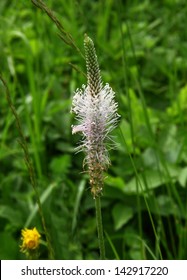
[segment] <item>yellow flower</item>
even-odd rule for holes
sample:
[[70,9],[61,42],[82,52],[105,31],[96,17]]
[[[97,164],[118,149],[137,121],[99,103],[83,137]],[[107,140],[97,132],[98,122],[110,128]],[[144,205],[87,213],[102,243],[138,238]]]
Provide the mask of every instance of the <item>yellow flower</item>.
[[21,238],[23,242],[21,246],[21,251],[29,250],[33,250],[37,248],[39,245],[41,235],[39,233],[36,228],[32,228],[34,229],[22,229],[21,233],[22,237]]

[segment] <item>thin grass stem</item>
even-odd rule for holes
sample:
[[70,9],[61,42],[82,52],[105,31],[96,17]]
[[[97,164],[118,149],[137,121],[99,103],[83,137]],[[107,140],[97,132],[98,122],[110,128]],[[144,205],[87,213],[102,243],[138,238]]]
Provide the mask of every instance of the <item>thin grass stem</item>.
[[60,32],[59,36],[64,42],[66,44],[72,47],[73,48],[84,58],[84,56],[76,44],[70,33],[67,32],[62,24],[54,14],[52,10],[48,7],[47,7],[43,1],[39,0],[31,0],[32,4],[46,13],[52,21],[53,21]]
[[30,158],[29,152],[26,140],[24,136],[20,120],[16,110],[13,104],[8,86],[1,74],[0,75],[0,79],[5,89],[7,101],[10,109],[15,119],[16,123],[16,124],[20,138],[19,143],[22,148],[24,155],[25,162],[27,167],[30,178],[31,184],[34,190],[36,198],[36,203],[37,201],[39,213],[44,231],[46,238],[47,245],[50,259],[54,259],[54,254],[50,239],[49,234],[47,230],[45,219],[43,213],[42,207],[38,190],[34,168],[34,167]]
[[[136,145],[135,144],[135,137],[134,128],[133,115],[131,101],[129,91],[128,71],[128,63],[127,59],[125,46],[124,39],[125,35],[124,37],[122,26],[123,25],[122,21],[122,17],[121,13],[122,9],[122,5],[121,0],[120,0],[118,4],[117,3],[117,8],[120,33],[121,37],[121,45],[123,53],[123,57],[122,55],[123,61],[124,81],[124,85],[127,97],[128,107],[129,108],[128,113],[129,118],[130,122],[130,127],[131,135],[133,150],[133,154],[135,154]],[[143,239],[142,220],[141,207],[140,194],[139,196],[140,191],[139,188],[138,179],[136,175],[136,184],[137,198],[138,218],[138,226],[141,238]],[[143,243],[141,243],[141,250],[142,258],[144,258],[144,250]]]

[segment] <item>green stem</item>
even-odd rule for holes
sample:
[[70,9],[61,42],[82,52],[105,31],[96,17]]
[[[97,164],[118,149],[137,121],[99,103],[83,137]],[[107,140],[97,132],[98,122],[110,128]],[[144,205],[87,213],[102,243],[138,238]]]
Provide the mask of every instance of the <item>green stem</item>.
[[100,196],[99,196],[95,198],[96,217],[97,224],[98,236],[99,245],[100,253],[100,259],[103,260],[105,259],[105,247],[104,240],[103,229],[102,220],[101,207]]
[[23,132],[21,124],[20,119],[15,108],[13,104],[8,86],[1,74],[0,75],[0,80],[3,84],[5,89],[6,96],[8,103],[10,109],[15,119],[15,120],[20,138],[19,142],[23,150],[25,161],[28,171],[30,178],[31,184],[35,192],[36,198],[37,203],[40,216],[44,231],[46,236],[46,240],[49,253],[49,257],[50,259],[54,259],[54,254],[49,234],[47,230],[46,224],[43,212],[39,194],[37,185],[36,178],[33,165],[30,157],[28,148],[26,140],[24,135]]

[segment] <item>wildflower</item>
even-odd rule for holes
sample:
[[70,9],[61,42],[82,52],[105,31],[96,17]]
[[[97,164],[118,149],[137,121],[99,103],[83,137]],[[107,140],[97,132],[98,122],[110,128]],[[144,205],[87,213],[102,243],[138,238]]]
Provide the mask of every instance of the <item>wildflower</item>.
[[87,71],[87,86],[83,85],[81,89],[77,89],[73,98],[72,105],[72,112],[75,113],[78,124],[72,127],[72,134],[79,132],[83,134],[83,139],[77,151],[84,151],[86,155],[85,162],[87,165],[90,178],[91,191],[94,197],[99,196],[103,190],[104,172],[108,167],[110,163],[108,155],[107,146],[108,140],[111,140],[109,134],[116,126],[119,116],[117,113],[117,104],[114,100],[115,94],[109,84],[103,85],[100,73],[98,61],[93,42],[87,35],[85,35],[84,44],[86,61]]
[[23,252],[31,250],[34,250],[38,248],[40,240],[41,235],[39,233],[36,228],[32,228],[34,229],[22,229],[21,233],[22,237],[21,238],[23,242],[21,246],[21,251]]

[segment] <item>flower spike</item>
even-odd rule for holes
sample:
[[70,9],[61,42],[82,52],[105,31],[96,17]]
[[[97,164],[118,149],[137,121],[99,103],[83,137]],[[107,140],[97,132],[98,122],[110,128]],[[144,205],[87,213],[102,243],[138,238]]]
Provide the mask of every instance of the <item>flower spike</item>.
[[72,134],[79,132],[83,134],[83,138],[81,144],[78,148],[79,151],[84,151],[86,155],[85,160],[87,165],[90,178],[91,191],[94,197],[99,196],[102,192],[104,181],[104,172],[109,167],[110,162],[106,145],[110,140],[109,133],[116,127],[119,117],[117,110],[118,106],[114,99],[115,95],[111,87],[107,84],[103,87],[98,61],[93,42],[86,34],[85,36],[84,43],[87,71],[87,86],[83,85],[81,89],[77,89],[73,98],[72,105],[72,112],[75,113],[78,124],[72,127]]
[[102,83],[99,66],[95,49],[93,41],[85,34],[84,44],[86,61],[87,71],[87,75],[88,85],[90,89],[90,94],[93,96],[97,94],[101,91],[102,87]]

